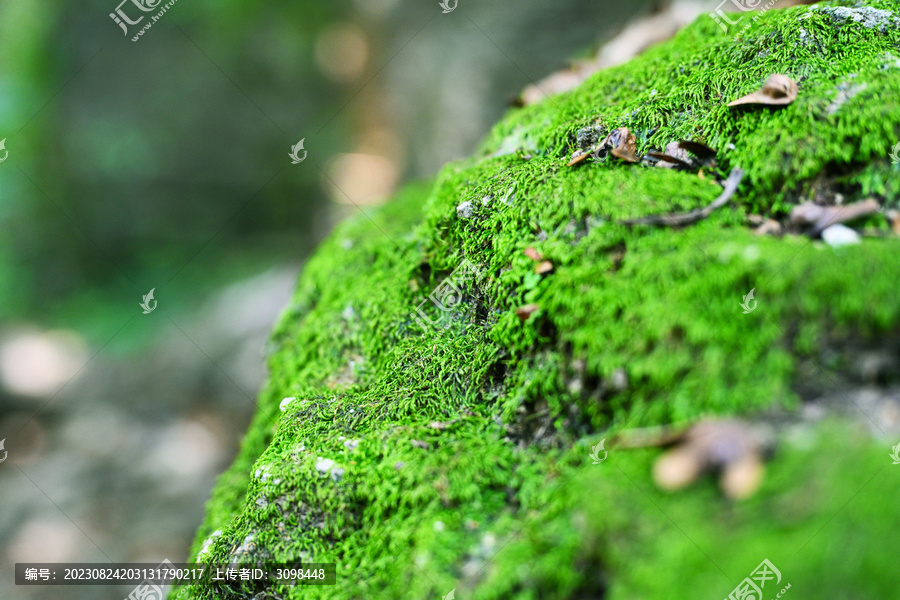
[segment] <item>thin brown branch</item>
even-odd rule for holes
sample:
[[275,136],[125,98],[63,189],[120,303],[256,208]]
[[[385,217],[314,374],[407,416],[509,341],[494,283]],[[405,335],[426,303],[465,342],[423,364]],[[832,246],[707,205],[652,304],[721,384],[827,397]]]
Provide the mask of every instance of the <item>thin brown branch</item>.
[[639,225],[637,224],[664,226],[679,226],[690,225],[708,217],[713,211],[727,203],[735,193],[744,174],[743,169],[736,168],[731,171],[729,176],[724,183],[722,192],[718,198],[705,208],[691,211],[687,213],[681,213],[665,215],[659,215],[618,222],[625,225]]

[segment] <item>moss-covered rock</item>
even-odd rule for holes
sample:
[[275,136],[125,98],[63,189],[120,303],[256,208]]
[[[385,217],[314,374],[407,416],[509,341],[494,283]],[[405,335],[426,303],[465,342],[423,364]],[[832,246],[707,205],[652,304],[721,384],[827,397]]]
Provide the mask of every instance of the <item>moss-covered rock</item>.
[[[768,598],[790,583],[789,597],[879,599],[896,596],[894,544],[883,534],[900,529],[900,514],[892,505],[900,490],[900,467],[891,465],[888,446],[845,418],[784,433],[760,492],[739,503],[721,497],[712,479],[674,495],[657,490],[650,468],[660,449],[615,449],[599,465],[590,459],[590,447],[625,428],[695,421],[708,415],[788,415],[810,395],[842,384],[852,348],[884,346],[900,332],[900,246],[881,215],[870,218],[862,245],[834,249],[802,236],[757,237],[745,225],[749,212],[781,218],[799,201],[874,198],[887,207],[897,206],[900,169],[888,156],[900,135],[900,2],[874,0],[767,11],[733,40],[706,17],[629,64],[596,74],[577,90],[510,113],[468,161],[448,165],[432,183],[411,185],[389,205],[342,224],[305,267],[291,305],[275,329],[270,379],[238,458],[216,487],[191,555],[206,561],[337,562],[336,586],[279,588],[258,595],[227,584],[178,587],[172,598],[439,598],[454,589],[456,598],[722,598],[767,557],[784,578],[764,590]],[[720,171],[698,174],[607,159],[566,167],[581,129],[606,130],[626,126],[637,135],[639,153],[685,138],[717,148]],[[747,172],[732,202],[690,228],[625,227],[624,219],[704,207],[722,192],[715,180],[738,166]],[[757,89],[771,73],[784,73],[799,83],[799,98],[789,106],[727,108],[725,103]],[[536,249],[554,268],[538,275],[526,248]],[[746,315],[740,301],[753,288],[756,309]]]

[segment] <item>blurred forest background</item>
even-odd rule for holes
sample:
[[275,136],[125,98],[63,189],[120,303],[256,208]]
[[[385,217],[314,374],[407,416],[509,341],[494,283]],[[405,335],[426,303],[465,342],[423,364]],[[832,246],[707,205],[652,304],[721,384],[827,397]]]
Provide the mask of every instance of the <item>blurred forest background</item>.
[[[0,5],[0,136],[9,155],[0,166],[0,428],[8,458],[0,468],[0,598],[124,598],[129,587],[13,587],[14,562],[183,562],[215,477],[231,461],[254,408],[255,396],[265,377],[265,343],[270,326],[286,304],[302,262],[338,219],[383,202],[404,181],[432,176],[447,161],[466,156],[525,86],[589,53],[635,15],[652,8],[652,1],[524,0],[514,3],[459,1],[458,10],[443,15],[437,0],[352,0],[309,2],[179,0],[135,43],[109,18],[120,0],[4,0]],[[302,138],[309,158],[292,165],[288,152]],[[143,315],[139,303],[152,287],[158,307]]]

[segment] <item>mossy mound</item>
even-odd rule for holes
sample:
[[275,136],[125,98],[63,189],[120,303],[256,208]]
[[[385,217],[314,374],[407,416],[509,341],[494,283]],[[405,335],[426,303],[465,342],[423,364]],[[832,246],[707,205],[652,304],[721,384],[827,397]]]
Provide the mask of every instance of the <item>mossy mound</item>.
[[[659,449],[610,450],[607,461],[592,465],[589,448],[622,428],[694,421],[709,415],[752,415],[799,406],[801,390],[826,387],[841,370],[850,348],[877,347],[900,334],[900,243],[886,235],[868,237],[858,246],[832,249],[802,236],[756,237],[744,224],[748,212],[780,216],[801,200],[841,193],[847,202],[872,195],[889,207],[897,206],[900,169],[887,155],[900,136],[900,3],[874,0],[863,4],[836,3],[765,12],[733,41],[708,17],[627,65],[598,73],[577,90],[513,112],[495,128],[474,158],[447,166],[433,183],[410,186],[389,205],[341,225],[305,267],[293,300],[274,332],[271,377],[238,458],[218,483],[192,553],[205,561],[337,562],[337,585],[242,591],[238,585],[178,587],[173,598],[439,598],[454,590],[455,598],[639,598],[726,597],[765,557],[778,566],[793,598],[883,599],[896,594],[893,544],[882,534],[900,528],[893,502],[900,491],[900,467],[891,467],[888,447],[847,422],[820,424],[783,440],[757,496],[737,503],[721,497],[712,479],[674,495],[657,490],[649,473]],[[638,152],[684,139],[699,140],[719,150],[720,175],[740,166],[747,173],[732,203],[696,225],[678,229],[620,225],[618,220],[704,207],[721,193],[712,176],[613,161],[566,167],[579,130],[595,124],[608,129],[626,126],[638,135]],[[725,103],[758,88],[771,73],[784,73],[799,82],[800,96],[789,107],[727,109]],[[460,282],[442,310],[427,298],[433,290],[447,291],[449,281]],[[553,271],[537,274],[529,246],[553,264]],[[745,315],[740,300],[753,288],[758,306]],[[888,229],[880,215],[867,222],[874,234]],[[464,263],[477,271],[466,281],[453,272]]]

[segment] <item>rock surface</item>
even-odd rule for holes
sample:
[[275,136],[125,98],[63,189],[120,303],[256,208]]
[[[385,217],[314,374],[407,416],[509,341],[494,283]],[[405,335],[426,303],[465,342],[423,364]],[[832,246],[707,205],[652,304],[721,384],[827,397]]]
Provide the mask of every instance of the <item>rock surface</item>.
[[[377,213],[342,224],[309,262],[274,334],[270,377],[236,463],[220,478],[192,551],[208,561],[337,562],[336,586],[258,588],[225,583],[177,587],[171,598],[439,598],[454,590],[456,598],[723,598],[766,559],[778,568],[778,579],[765,582],[764,597],[773,597],[786,587],[798,598],[886,598],[895,593],[894,545],[883,532],[900,529],[900,513],[893,508],[900,486],[887,435],[897,437],[900,244],[881,215],[867,216],[862,243],[835,249],[801,235],[755,236],[746,220],[749,214],[786,221],[792,207],[807,201],[830,205],[875,198],[883,208],[897,209],[899,172],[887,155],[900,137],[900,39],[897,2],[875,0],[766,11],[733,39],[706,15],[668,42],[619,67],[599,72],[575,90],[509,113],[471,159],[446,166],[433,182],[412,185]],[[604,447],[607,454],[592,461],[590,449],[624,429],[696,422],[711,415],[773,420],[780,443],[756,495],[737,502],[720,495],[713,477],[676,492],[662,492],[653,483],[652,466],[662,449]],[[583,129],[627,127],[636,136],[638,156],[681,140],[699,141],[716,150],[717,170],[659,169],[609,158],[565,166]],[[705,207],[722,192],[717,182],[735,167],[747,173],[731,202],[689,228],[627,227],[620,221]],[[798,98],[788,106],[725,106],[761,86],[775,72],[798,82]],[[875,371],[856,368],[859,355],[874,357]],[[554,267],[536,272],[536,256]]]

